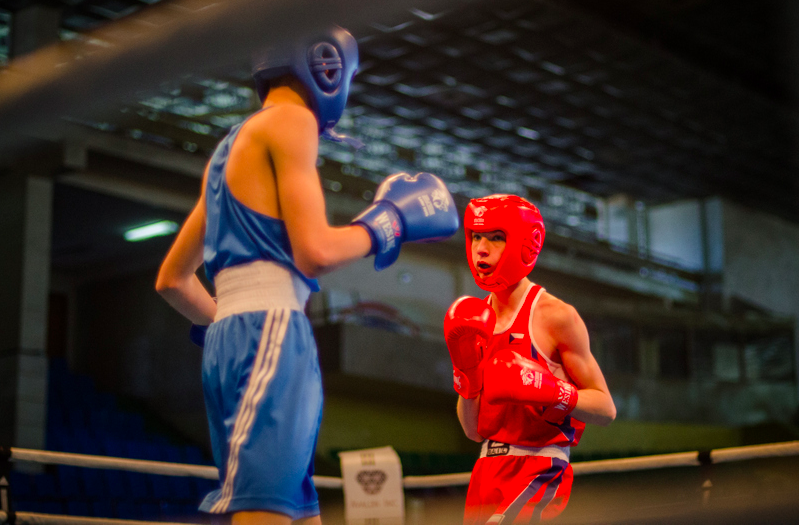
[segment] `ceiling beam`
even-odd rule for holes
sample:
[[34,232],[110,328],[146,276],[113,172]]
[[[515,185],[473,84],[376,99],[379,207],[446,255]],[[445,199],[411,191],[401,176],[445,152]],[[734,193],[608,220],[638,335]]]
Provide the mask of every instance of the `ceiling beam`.
[[105,174],[75,172],[61,175],[58,179],[60,183],[148,205],[154,207],[184,213],[191,211],[197,201],[197,197],[177,192],[166,190],[158,186],[138,183],[127,179]]
[[450,8],[469,0],[348,0],[345,4],[331,0],[173,0],[152,7],[101,28],[95,33],[107,46],[101,47],[84,40],[61,43],[29,54],[11,62],[0,74],[0,123],[15,123],[0,129],[0,150],[9,150],[29,143],[33,137],[46,132],[65,115],[87,118],[143,90],[154,89],[161,83],[187,74],[208,71],[235,63],[246,63],[251,49],[291,39],[299,32],[316,30],[334,21],[354,29],[416,8],[415,12]]
[[64,166],[69,169],[77,171],[85,171],[87,156],[89,151],[101,153],[148,166],[198,178],[202,178],[207,161],[207,156],[194,154],[147,144],[143,142],[106,133],[88,131],[83,128],[78,128],[70,133],[71,139],[65,143],[64,152]]

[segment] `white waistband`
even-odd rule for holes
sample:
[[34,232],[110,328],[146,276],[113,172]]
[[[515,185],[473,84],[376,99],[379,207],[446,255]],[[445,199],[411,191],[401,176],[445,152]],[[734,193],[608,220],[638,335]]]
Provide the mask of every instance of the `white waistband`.
[[274,262],[260,260],[223,269],[216,276],[214,281],[216,289],[217,303],[215,322],[234,314],[280,308],[303,311],[310,294],[310,288],[297,274]]
[[485,439],[481,447],[480,457],[509,456],[541,456],[560,459],[568,463],[570,458],[570,448],[553,445],[540,447],[513,445]]

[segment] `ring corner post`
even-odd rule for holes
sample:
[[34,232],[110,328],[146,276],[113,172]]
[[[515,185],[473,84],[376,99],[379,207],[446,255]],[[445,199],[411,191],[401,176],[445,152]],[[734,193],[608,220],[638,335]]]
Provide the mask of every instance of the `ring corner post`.
[[15,524],[15,514],[11,500],[10,485],[11,463],[11,448],[0,445],[0,512],[5,519],[0,519],[0,524]]

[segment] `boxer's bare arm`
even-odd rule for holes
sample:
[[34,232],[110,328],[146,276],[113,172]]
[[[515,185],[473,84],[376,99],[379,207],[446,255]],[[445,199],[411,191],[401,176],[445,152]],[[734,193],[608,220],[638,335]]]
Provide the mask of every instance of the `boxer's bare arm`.
[[183,225],[160,268],[156,283],[156,290],[173,308],[196,324],[209,325],[213,320],[216,310],[216,304],[196,275],[196,271],[203,263],[203,242],[205,231],[206,212],[205,205],[205,194],[203,190],[199,200]]
[[573,307],[549,295],[545,302],[538,305],[545,314],[543,321],[548,332],[554,340],[562,362],[564,369],[578,389],[578,399],[577,404],[571,415],[587,424],[608,425],[615,419],[616,409],[604,377],[590,349],[588,332],[584,322]]
[[371,248],[371,239],[365,229],[359,226],[332,227],[328,224],[323,193],[316,165],[318,153],[318,130],[315,117],[309,110],[297,105],[279,105],[270,110],[270,117],[275,125],[264,130],[263,137],[277,176],[277,186],[281,216],[286,225],[297,266],[306,276],[315,277],[367,255]]
[[480,396],[479,394],[476,398],[468,399],[459,396],[457,407],[457,414],[465,435],[470,439],[479,443],[484,439],[477,433]]

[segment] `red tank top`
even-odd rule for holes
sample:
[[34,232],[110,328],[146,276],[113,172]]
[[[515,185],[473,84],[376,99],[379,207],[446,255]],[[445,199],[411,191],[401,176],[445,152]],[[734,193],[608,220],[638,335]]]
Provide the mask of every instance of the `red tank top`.
[[[489,404],[481,397],[478,420],[478,433],[484,438],[504,443],[538,447],[556,445],[565,447],[577,445],[585,428],[584,423],[570,416],[566,418],[562,424],[553,424],[542,420],[542,406],[509,404]],[[523,356],[531,359],[550,371],[549,363],[534,347],[531,340],[533,311],[543,288],[539,285],[532,285],[528,290],[521,307],[507,330],[494,335],[489,345],[489,359],[496,351],[509,348]]]

